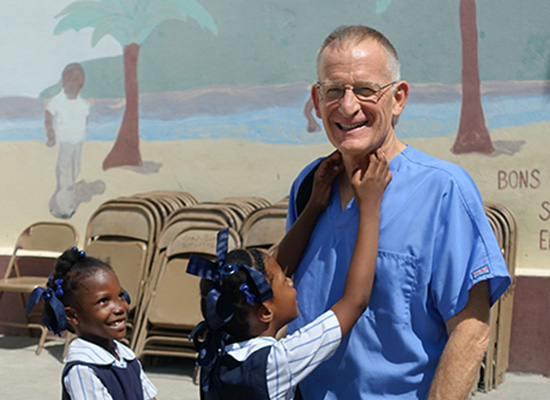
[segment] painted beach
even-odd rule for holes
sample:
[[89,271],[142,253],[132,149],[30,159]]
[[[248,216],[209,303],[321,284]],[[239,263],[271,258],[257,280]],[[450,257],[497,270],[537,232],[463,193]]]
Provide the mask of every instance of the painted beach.
[[[92,104],[87,139],[83,146],[80,172],[76,183],[102,182],[102,190],[84,200],[70,219],[83,237],[88,218],[101,203],[112,198],[155,190],[181,190],[190,192],[201,201],[215,200],[222,197],[243,195],[258,196],[277,201],[286,196],[293,180],[304,165],[332,150],[319,126],[317,120],[303,115],[310,87],[303,83],[266,88],[246,88],[220,87],[142,96],[140,108],[140,149],[144,166],[139,168],[127,167],[104,170],[100,166],[111,148],[120,122],[124,104],[120,99],[87,100]],[[550,251],[550,165],[547,161],[547,149],[550,144],[550,103],[547,82],[483,83],[482,96],[485,117],[496,152],[492,155],[472,154],[455,155],[450,151],[456,135],[460,110],[460,87],[449,85],[413,85],[408,103],[397,129],[398,136],[407,143],[437,157],[460,164],[470,173],[478,185],[484,199],[499,202],[510,208],[517,217],[519,231],[518,270],[531,274],[544,270]],[[58,147],[45,147],[43,121],[44,99],[0,98],[0,162],[5,172],[0,178],[4,192],[2,197],[0,246],[6,254],[10,251],[18,233],[31,223],[40,220],[55,220],[48,210],[48,202],[56,186],[55,173]]]

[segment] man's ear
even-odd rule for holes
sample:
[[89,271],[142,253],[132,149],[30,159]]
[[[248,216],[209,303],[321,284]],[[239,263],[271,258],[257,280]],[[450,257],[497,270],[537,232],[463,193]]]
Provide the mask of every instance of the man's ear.
[[319,107],[320,97],[318,89],[316,85],[313,85],[311,89],[311,98],[315,112],[316,116],[321,119],[322,119]]
[[65,311],[67,320],[67,322],[73,326],[77,326],[79,321],[78,320],[78,314],[74,308],[70,306],[66,306],[68,307],[65,307]]
[[410,87],[406,81],[400,81],[396,83],[396,87],[393,95],[394,99],[393,108],[392,112],[394,117],[398,118],[401,114],[406,104],[408,97]]
[[262,323],[270,323],[273,319],[274,315],[271,309],[268,304],[264,303],[262,303],[259,307],[257,312],[258,318]]

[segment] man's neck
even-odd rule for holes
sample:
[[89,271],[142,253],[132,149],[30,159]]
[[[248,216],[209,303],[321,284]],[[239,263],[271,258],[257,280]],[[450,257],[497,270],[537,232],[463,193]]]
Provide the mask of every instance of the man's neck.
[[[339,176],[338,181],[338,185],[340,197],[341,210],[344,210],[354,196],[353,190],[351,186],[351,178],[355,170],[359,168],[365,170],[368,166],[368,160],[370,153],[357,157],[349,157],[343,154],[344,170]],[[388,161],[389,162],[406,148],[406,145],[398,139],[396,137],[389,146],[382,146],[382,149]]]

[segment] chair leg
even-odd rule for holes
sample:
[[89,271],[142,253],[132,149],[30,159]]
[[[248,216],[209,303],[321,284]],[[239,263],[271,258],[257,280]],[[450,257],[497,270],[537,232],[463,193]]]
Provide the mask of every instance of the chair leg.
[[193,382],[197,385],[201,384],[200,383],[200,367],[199,365],[195,365],[193,373]]
[[[28,332],[29,336],[32,336],[32,327],[30,326],[31,322],[31,317],[30,315],[26,315],[25,310],[27,302],[27,300],[25,294],[26,293],[20,293],[22,310],[23,311],[23,315],[25,315],[26,321],[28,328]],[[38,356],[39,352],[37,349],[37,354]]]
[[36,355],[40,355],[45,343],[48,330],[46,327],[42,326],[41,329],[41,334],[38,345],[36,351]]

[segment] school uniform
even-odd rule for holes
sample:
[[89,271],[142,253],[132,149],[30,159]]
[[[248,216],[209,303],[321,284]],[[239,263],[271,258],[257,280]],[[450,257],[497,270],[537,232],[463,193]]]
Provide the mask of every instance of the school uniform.
[[62,376],[63,392],[63,400],[69,399],[76,400],[94,399],[119,400],[148,400],[156,396],[157,390],[145,374],[133,351],[118,341],[114,341],[114,348],[119,359],[103,348],[84,339],[78,338],[71,343],[65,360],[65,365]]
[[341,342],[341,330],[337,317],[330,309],[306,326],[290,335],[278,341],[272,337],[259,337],[225,346],[225,353],[212,368],[201,368],[201,388],[209,375],[211,386],[208,391],[201,390],[201,399],[207,400],[230,399],[265,400],[283,399],[289,400],[294,398],[297,385],[321,363],[332,356]]

